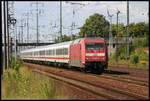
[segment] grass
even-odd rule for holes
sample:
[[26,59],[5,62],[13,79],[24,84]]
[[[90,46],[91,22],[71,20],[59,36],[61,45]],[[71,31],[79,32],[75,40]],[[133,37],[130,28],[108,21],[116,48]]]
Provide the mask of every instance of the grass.
[[[139,49],[136,47],[132,45],[132,48],[134,49],[129,49],[131,50],[130,54],[130,58],[127,60],[126,61],[126,56],[125,47],[122,47],[125,45],[123,45],[119,47],[118,56],[118,64],[123,65],[129,65],[129,67],[133,68],[144,69],[148,70],[149,68],[149,51],[148,53],[143,50],[140,48]],[[109,58],[108,64],[109,66],[113,65],[116,65],[116,53],[115,53],[110,57]],[[134,48],[137,48],[136,51]]]
[[[129,65],[130,68],[134,68],[137,69],[135,68],[139,69],[143,69],[148,70],[149,68],[149,63],[147,63],[145,64],[140,62],[135,64],[130,63],[130,60],[123,60],[119,59],[118,62],[118,64],[123,65]],[[116,63],[115,59],[110,59],[108,62],[108,66],[116,65]],[[150,61],[145,61],[148,62]]]
[[29,69],[24,66],[21,67],[17,70],[11,68],[6,70],[3,75],[2,81],[1,92],[2,100],[7,100],[12,99],[10,100],[21,99],[40,99],[72,99],[72,97],[63,93],[62,89],[58,89],[57,86],[54,85],[53,81],[49,78],[43,75],[33,72]]

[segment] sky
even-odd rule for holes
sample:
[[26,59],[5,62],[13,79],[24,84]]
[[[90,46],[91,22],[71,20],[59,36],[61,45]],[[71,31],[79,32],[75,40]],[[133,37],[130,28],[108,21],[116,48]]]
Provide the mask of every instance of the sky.
[[[119,15],[119,20],[118,18],[119,23],[124,23],[125,26],[126,24],[127,20],[127,2],[125,1],[66,1],[68,2],[63,1],[62,4],[62,23],[63,27],[62,32],[67,35],[71,35],[71,33],[76,34],[80,31],[79,27],[82,27],[85,22],[85,21],[89,16],[95,14],[93,13],[98,13],[104,15],[105,19],[109,21],[109,16],[108,18],[107,9],[112,16],[113,14],[112,20],[112,24],[116,24],[117,19],[116,18],[116,13],[118,9],[121,13]],[[39,12],[39,30],[40,38],[41,42],[47,42],[52,40],[56,37],[60,35],[59,33],[60,27],[59,28],[60,22],[60,2],[58,1],[48,1],[44,2],[39,0],[38,4]],[[17,28],[16,33],[20,33],[18,32],[22,30],[17,26],[21,26],[21,18],[25,20],[22,22],[26,22],[27,16],[25,16],[25,13],[29,12],[29,28],[30,36],[29,40],[36,40],[36,1],[14,1],[14,16],[17,20],[16,24]],[[147,1],[129,1],[129,23],[133,23],[132,22],[136,23],[140,22],[144,22],[148,23],[149,13],[148,15],[149,6],[149,2]],[[27,35],[27,30],[26,25],[25,25],[23,33],[24,37],[25,40]],[[75,24],[74,30],[71,31],[71,27],[72,23],[76,23]],[[75,13],[73,14],[73,9]],[[71,4],[71,3],[71,2],[75,4]]]

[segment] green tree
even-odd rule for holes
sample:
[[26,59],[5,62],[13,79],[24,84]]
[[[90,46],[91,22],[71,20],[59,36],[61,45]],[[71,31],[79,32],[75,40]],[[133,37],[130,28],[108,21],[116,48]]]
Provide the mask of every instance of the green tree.
[[123,23],[119,23],[121,24],[118,24],[118,37],[126,36],[126,29]]
[[86,22],[81,28],[79,34],[80,37],[88,36],[89,37],[93,36],[108,37],[109,33],[109,23],[105,18],[103,15],[96,13],[92,15],[87,19],[86,18]]
[[[126,34],[126,29],[123,23],[119,23],[121,24],[118,24],[118,35],[117,36],[120,37],[127,35]],[[112,24],[112,33],[113,37],[117,35],[116,34],[117,32],[117,28],[116,24]]]
[[135,36],[138,37],[136,36],[141,37],[142,37],[146,34],[150,34],[148,33],[149,31],[148,24],[147,26],[145,22],[138,22],[140,23],[136,23],[135,27],[134,31],[135,29]]
[[114,24],[112,24],[112,33],[113,37],[116,36],[117,30],[116,25]]
[[130,36],[135,37],[136,34],[135,29],[135,23],[130,23],[129,26],[129,36],[132,37]]

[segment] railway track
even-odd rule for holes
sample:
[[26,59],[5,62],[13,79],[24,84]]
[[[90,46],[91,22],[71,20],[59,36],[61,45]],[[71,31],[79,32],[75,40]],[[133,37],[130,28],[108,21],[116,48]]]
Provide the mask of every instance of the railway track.
[[122,76],[110,75],[101,75],[100,77],[108,79],[111,79],[123,82],[135,84],[137,85],[144,86],[148,87],[149,86],[148,82],[142,80],[130,78],[120,77]]
[[65,75],[63,75],[56,73],[46,70],[42,69],[44,70],[38,69],[32,69],[36,72],[41,73],[54,79],[65,82],[79,88],[88,92],[94,94],[98,96],[101,96],[107,99],[123,100],[127,100],[131,99],[131,100],[135,99],[136,101],[136,99],[141,100],[148,99],[147,96],[140,95],[132,92],[130,92],[116,88],[108,86],[109,85],[105,85],[103,84],[97,85],[93,83],[86,81],[75,78],[72,78]]
[[[102,78],[110,79],[119,81],[123,82],[130,83],[142,86],[144,86],[148,87],[149,86],[148,81],[140,80],[141,79],[136,79],[129,77],[123,77],[119,75],[105,74],[105,73],[101,75],[94,74],[86,72],[85,74],[93,75],[94,76]],[[80,71],[76,71],[74,72],[78,72]],[[84,73],[84,72],[83,71],[83,73]],[[131,76],[131,75],[130,74],[130,76]]]
[[[106,73],[108,74],[105,73],[101,75],[94,74],[86,72],[85,74],[94,75],[94,76],[103,78],[117,80],[118,81],[130,83],[142,86],[144,86],[148,87],[149,86],[148,81],[143,80],[135,78],[137,79],[134,78],[131,78],[131,76],[134,76],[132,75],[129,76],[128,74],[129,77],[124,77],[119,75],[111,74]],[[76,71],[74,72],[79,72],[80,74],[80,71]],[[84,73],[83,71],[82,73]]]
[[[149,73],[148,70],[144,70],[132,68],[130,67],[131,68],[126,67],[128,68],[122,66],[122,67],[109,66],[108,68],[109,72],[115,72],[117,70],[118,73],[121,72],[125,74],[129,74],[129,75],[142,77],[147,78],[149,77]],[[138,71],[142,71],[143,71],[144,72],[138,73],[140,72],[137,72]],[[147,73],[145,74],[142,73],[145,72]],[[133,70],[138,70],[136,71]]]

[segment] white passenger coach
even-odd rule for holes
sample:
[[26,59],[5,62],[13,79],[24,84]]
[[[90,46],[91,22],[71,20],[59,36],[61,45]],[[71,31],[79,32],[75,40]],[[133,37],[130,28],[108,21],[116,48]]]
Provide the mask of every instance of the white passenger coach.
[[45,46],[41,46],[37,48],[32,49],[28,49],[20,52],[20,55],[23,60],[34,60],[43,61],[56,62],[65,63],[69,63],[69,56],[70,50],[70,46],[72,42],[73,41],[67,41],[69,42],[65,42],[57,44],[56,44]]

